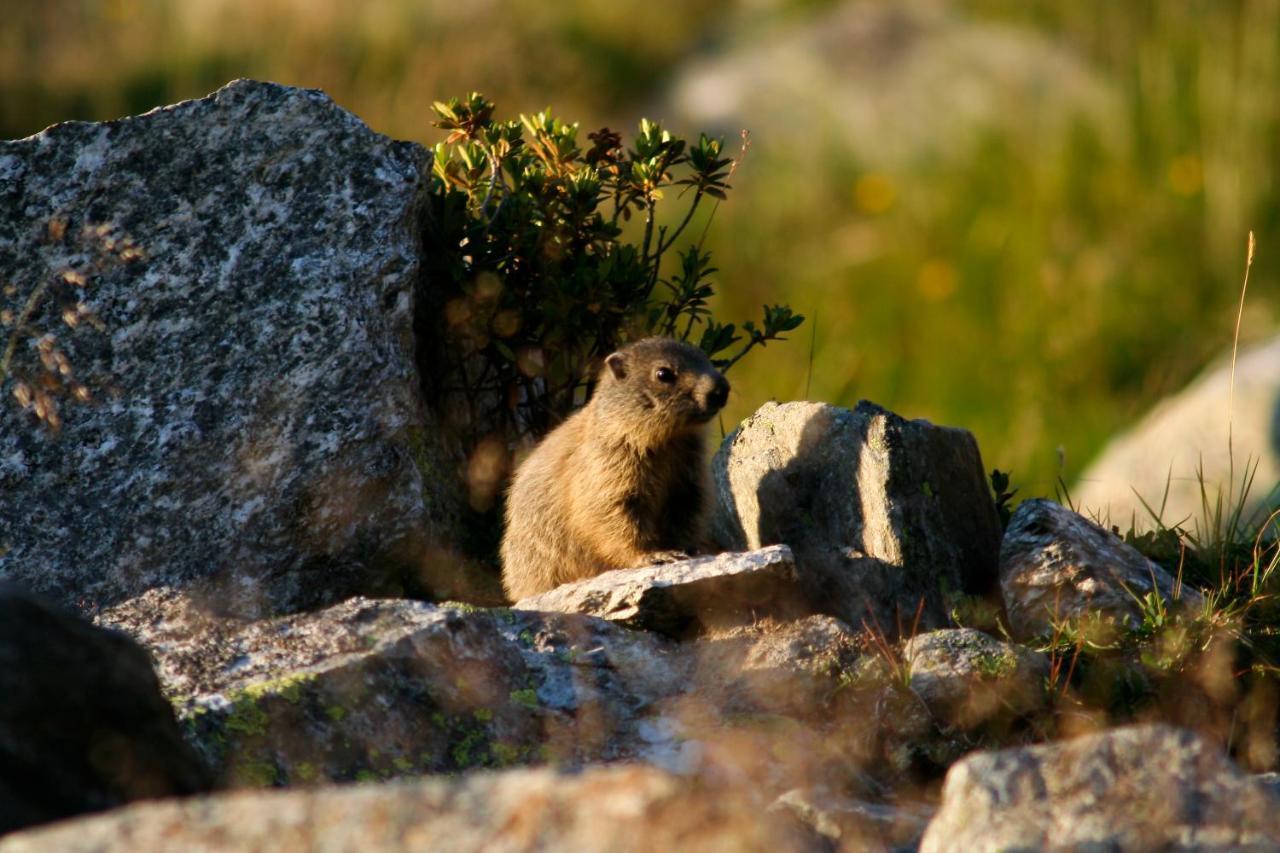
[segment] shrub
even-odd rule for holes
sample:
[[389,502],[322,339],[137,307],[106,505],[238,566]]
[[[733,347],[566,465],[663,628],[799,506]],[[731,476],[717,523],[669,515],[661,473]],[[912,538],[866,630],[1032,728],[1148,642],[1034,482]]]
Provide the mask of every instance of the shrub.
[[[781,338],[804,320],[784,305],[764,306],[762,321],[739,326],[714,320],[708,305],[715,292],[712,261],[699,240],[686,239],[697,222],[705,233],[716,205],[725,198],[736,163],[723,155],[723,141],[704,135],[692,144],[644,119],[629,146],[608,127],[588,134],[589,146],[579,145],[579,128],[544,112],[506,122],[494,119],[494,104],[476,94],[434,105],[447,138],[436,147],[423,236],[432,298],[424,310],[444,312],[444,345],[423,374],[466,427],[472,442],[496,432],[504,441],[544,435],[589,397],[591,378],[603,357],[624,342],[648,335],[665,335],[696,343],[725,371],[753,348]],[[665,223],[670,194],[685,205]]]

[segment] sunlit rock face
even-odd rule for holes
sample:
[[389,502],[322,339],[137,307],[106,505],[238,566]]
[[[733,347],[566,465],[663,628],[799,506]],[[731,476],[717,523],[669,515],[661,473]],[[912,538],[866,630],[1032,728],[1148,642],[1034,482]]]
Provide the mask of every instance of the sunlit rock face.
[[969,431],[906,419],[864,400],[851,410],[817,402],[766,403],[726,438],[712,463],[716,498],[711,531],[721,547],[738,550],[785,542],[793,550],[800,584],[812,606],[854,625],[877,624],[891,633],[900,624],[910,625],[918,608],[925,628],[948,623],[943,591],[987,592],[995,585],[1000,522],[988,489],[978,445]]
[[222,611],[253,615],[312,607],[356,592],[402,588],[435,559],[456,522],[446,478],[421,473],[451,471],[418,395],[413,336],[414,289],[419,273],[416,204],[428,155],[420,146],[382,138],[320,92],[237,80],[212,95],[110,123],[62,123],[25,140],[0,143],[0,266],[15,314],[33,303],[0,396],[0,577],[89,610],[118,603],[155,587],[182,587]]
[[1212,743],[1193,732],[1158,724],[1123,728],[1046,745],[975,754],[954,765],[947,774],[941,808],[927,829],[920,850],[933,852],[948,851],[1036,849],[1146,850],[1165,849],[1223,850],[1274,849],[1280,844],[1280,819],[1275,797],[1260,783],[1246,776]]

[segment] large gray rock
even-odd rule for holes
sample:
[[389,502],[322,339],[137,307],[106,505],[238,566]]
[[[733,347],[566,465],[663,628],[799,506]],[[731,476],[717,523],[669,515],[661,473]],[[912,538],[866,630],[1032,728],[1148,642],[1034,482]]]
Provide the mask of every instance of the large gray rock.
[[109,808],[139,799],[196,793],[210,788],[211,778],[181,735],[171,707],[162,696],[146,652],[120,633],[99,629],[31,594],[0,584],[0,834],[25,826]]
[[[23,334],[0,397],[0,577],[86,609],[116,603],[158,586],[202,589],[209,605],[252,615],[313,606],[360,591],[418,586],[456,525],[450,462],[420,401],[413,342],[414,291],[419,272],[416,208],[428,155],[420,146],[380,137],[320,92],[238,80],[208,97],[108,123],[63,123],[25,140],[0,143],[0,269],[17,290],[0,298],[14,313],[39,283],[81,277],[84,286],[59,285],[47,294],[29,323],[36,336],[48,332],[93,401],[79,405],[60,397],[61,434],[43,428],[13,400],[19,379],[34,386],[63,369],[51,350],[42,353],[57,370],[42,368],[36,337]],[[80,299],[102,325],[63,325],[64,299]]]
[[1266,849],[1280,848],[1280,802],[1262,784],[1246,776],[1223,755],[1220,748],[1189,731],[1162,726],[1136,726],[1078,738],[1055,744],[972,755],[953,766],[947,774],[941,808],[924,835],[921,848],[924,852],[1055,849],[1138,850],[1173,849],[1215,850]]
[[677,723],[662,719],[660,700],[688,691],[688,661],[663,639],[584,616],[438,606],[416,601],[353,599],[321,611],[240,624],[230,620],[193,621],[176,618],[177,607],[160,608],[163,616],[145,625],[122,625],[141,632],[160,660],[160,674],[190,737],[224,783],[251,786],[317,783],[545,762],[567,765],[632,758],[679,767],[683,747]]
[[794,560],[789,548],[782,544],[750,552],[722,554],[633,569],[614,570],[523,599],[515,604],[514,609],[589,614],[635,628],[651,630],[674,636],[747,622],[761,615],[795,611],[800,605]]
[[1198,607],[1204,599],[1196,589],[1178,583],[1169,573],[1109,531],[1052,501],[1037,499],[1022,502],[1010,520],[1000,551],[1000,583],[1011,631],[1021,639],[1052,633],[1054,621],[1088,616],[1132,626],[1142,623],[1143,599],[1154,592],[1167,607]]
[[[797,785],[824,784],[840,794],[855,782],[859,797],[869,797],[859,779],[908,772],[911,760],[904,720],[931,724],[922,704],[914,716],[877,684],[851,688],[851,674],[862,659],[859,638],[840,621],[821,615],[787,622],[767,619],[712,632],[694,642],[678,643],[589,616],[426,604],[422,602],[354,599],[322,611],[250,622],[213,618],[187,605],[163,600],[149,620],[138,620],[134,608],[106,611],[102,621],[123,613],[119,626],[139,635],[155,653],[166,692],[179,708],[187,734],[224,782],[237,786],[297,785],[546,763],[562,766],[635,759],[684,774],[749,779],[773,796]],[[884,761],[887,751],[906,758]]]
[[1033,713],[1046,705],[1045,683],[1051,666],[1046,655],[1024,647],[1001,641],[972,628],[939,630],[916,636],[904,643],[902,653],[910,674],[910,686],[923,700],[935,718],[950,729],[970,730],[990,721]]
[[647,766],[620,766],[567,775],[549,770],[520,770],[390,784],[349,786],[282,792],[246,792],[144,805],[0,840],[3,853],[96,851],[207,850],[423,851],[428,850],[598,850],[621,851],[688,850],[808,851],[817,839],[796,822],[767,812],[750,785],[684,779]]
[[819,403],[766,403],[725,440],[712,463],[717,499],[712,533],[723,548],[738,550],[783,542],[794,550],[801,583],[812,606],[856,625],[874,621],[891,634],[900,622],[908,626],[923,600],[922,626],[947,624],[944,591],[984,592],[995,586],[1000,525],[974,437],[965,430],[935,426],[923,420],[909,421],[864,400],[853,411]]
[[[1200,480],[1213,504],[1221,494],[1226,511],[1236,506],[1246,474],[1256,465],[1252,486],[1242,505],[1243,519],[1261,522],[1269,511],[1280,506],[1280,341],[1280,336],[1241,354],[1236,367],[1234,397],[1230,392],[1231,366],[1222,359],[1182,391],[1160,403],[1130,430],[1112,440],[1081,475],[1071,495],[1081,506],[1126,530],[1131,524],[1141,529],[1155,526],[1147,507],[1158,514],[1163,506],[1162,522],[1167,526],[1180,525],[1189,530],[1206,527]],[[1231,418],[1231,443],[1228,439],[1228,414]]]

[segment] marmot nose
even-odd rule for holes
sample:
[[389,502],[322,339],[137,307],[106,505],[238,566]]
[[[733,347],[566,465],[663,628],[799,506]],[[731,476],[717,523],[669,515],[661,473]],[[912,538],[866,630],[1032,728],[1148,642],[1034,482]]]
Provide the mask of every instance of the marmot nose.
[[714,388],[708,394],[707,399],[708,405],[718,410],[724,406],[727,401],[729,390],[729,385],[725,379],[719,378]]

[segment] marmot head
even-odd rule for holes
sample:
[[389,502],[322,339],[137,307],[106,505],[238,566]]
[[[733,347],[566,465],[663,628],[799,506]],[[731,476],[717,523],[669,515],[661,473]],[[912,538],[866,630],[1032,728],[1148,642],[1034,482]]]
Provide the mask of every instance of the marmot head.
[[683,342],[665,338],[646,338],[622,348],[607,357],[595,393],[610,414],[620,418],[619,422],[640,433],[672,435],[703,425],[713,418],[725,404],[729,390],[728,382],[699,348]]

